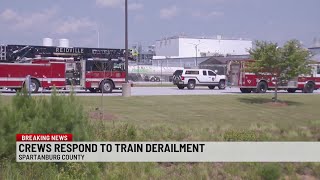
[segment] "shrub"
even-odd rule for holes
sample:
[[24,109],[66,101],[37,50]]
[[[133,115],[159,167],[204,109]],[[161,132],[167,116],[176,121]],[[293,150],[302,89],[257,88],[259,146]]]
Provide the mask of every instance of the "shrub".
[[227,141],[256,141],[258,140],[258,136],[257,135],[254,131],[238,130],[229,130],[224,133],[224,140]]
[[276,180],[280,179],[281,174],[281,170],[279,166],[280,165],[274,164],[267,164],[263,166],[262,167],[259,172],[259,176],[264,180]]
[[94,140],[93,132],[91,130],[91,125],[85,115],[81,105],[76,100],[72,93],[68,96],[59,95],[54,91],[50,98],[42,97],[31,97],[24,91],[13,97],[12,104],[5,107],[0,105],[0,164],[2,167],[0,170],[0,179],[37,179],[41,178],[48,179],[97,179],[97,176],[102,168],[99,163],[15,163],[15,141],[15,135],[21,133],[37,133],[41,134],[52,133],[56,134],[69,133],[73,134],[73,139],[76,141]]
[[88,140],[90,135],[89,123],[83,112],[82,106],[77,102],[72,94],[69,96],[59,96],[54,92],[50,98],[40,97],[41,98],[29,97],[27,92],[17,93],[17,94],[13,99],[11,106],[0,108],[0,142],[2,145],[0,151],[0,158],[13,156],[15,152],[15,135],[19,133],[55,133],[59,134],[64,133],[72,133],[74,136],[74,140]]

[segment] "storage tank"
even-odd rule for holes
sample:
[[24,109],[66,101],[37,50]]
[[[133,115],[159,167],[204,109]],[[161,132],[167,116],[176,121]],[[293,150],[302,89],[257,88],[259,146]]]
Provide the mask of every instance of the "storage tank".
[[67,39],[59,39],[59,47],[69,47],[69,40]]
[[43,38],[43,46],[53,46],[53,39],[49,38]]

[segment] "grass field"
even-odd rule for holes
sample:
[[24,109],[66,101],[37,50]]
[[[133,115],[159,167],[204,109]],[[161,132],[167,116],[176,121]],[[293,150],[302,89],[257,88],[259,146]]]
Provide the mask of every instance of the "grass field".
[[[96,139],[91,140],[114,141],[159,141],[163,140],[168,141],[194,140],[199,141],[320,141],[320,95],[281,95],[280,99],[285,103],[278,105],[270,104],[271,95],[243,95],[232,96],[222,95],[220,96],[172,96],[150,97],[133,97],[129,98],[115,97],[76,97],[83,106],[88,116],[95,125]],[[205,179],[274,179],[278,177],[289,179],[320,179],[320,165],[316,163],[287,163],[275,164],[253,163],[111,163],[106,165],[106,172],[100,172],[101,176],[107,179]],[[11,97],[0,97],[3,106],[11,103]],[[103,118],[99,116],[99,112],[104,112]]]
[[[94,111],[97,107],[101,107],[101,102],[103,105],[103,110],[106,114],[105,121],[108,124],[121,123],[130,123],[138,128],[145,129],[164,127],[176,132],[184,131],[188,140],[223,140],[219,136],[227,131],[234,130],[252,130],[264,135],[267,140],[297,140],[316,141],[320,139],[320,111],[318,111],[320,104],[320,96],[314,95],[302,96],[292,95],[282,95],[280,98],[288,104],[285,106],[274,106],[267,102],[271,99],[271,95],[257,96],[172,96],[150,97],[133,97],[128,99],[116,97],[105,97],[102,102],[101,97],[79,97],[79,100],[84,104],[87,111]],[[149,140],[153,140],[158,137],[150,137]]]

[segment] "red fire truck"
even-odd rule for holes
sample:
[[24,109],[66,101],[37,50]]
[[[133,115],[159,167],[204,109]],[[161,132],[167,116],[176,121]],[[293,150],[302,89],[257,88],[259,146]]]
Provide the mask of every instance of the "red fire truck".
[[[273,80],[271,75],[257,75],[253,73],[247,71],[246,67],[246,63],[251,63],[249,62],[253,60],[243,60],[239,61],[231,61],[228,63],[227,72],[228,79],[230,86],[234,86],[239,87],[242,93],[249,93],[253,92],[260,93],[264,93],[268,90],[275,90],[275,83]],[[309,75],[300,76],[292,79],[288,81],[282,81],[278,86],[278,90],[285,90],[290,93],[294,93],[298,90],[302,90],[302,92],[307,93],[313,93],[313,91],[320,88],[320,64],[309,64],[312,68],[312,73]]]
[[118,49],[103,49],[81,48],[67,48],[55,47],[33,46],[29,46],[29,51],[27,46],[17,45],[10,45],[5,47],[1,47],[2,53],[5,52],[5,59],[3,53],[0,65],[0,87],[3,87],[18,90],[24,87],[27,75],[31,77],[31,90],[34,94],[39,91],[39,88],[50,89],[54,87],[58,89],[75,88],[79,88],[88,90],[91,92],[101,92],[110,93],[115,89],[121,89],[122,83],[124,83],[126,75],[125,70],[125,64],[123,59],[124,55],[124,50]]

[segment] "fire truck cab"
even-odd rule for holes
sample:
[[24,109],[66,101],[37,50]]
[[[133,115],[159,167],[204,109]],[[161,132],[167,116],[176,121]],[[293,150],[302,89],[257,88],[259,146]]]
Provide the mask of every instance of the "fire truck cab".
[[[249,93],[253,92],[260,93],[264,93],[270,90],[275,90],[275,83],[271,75],[266,74],[262,76],[260,74],[259,76],[253,73],[247,71],[245,64],[253,60],[243,60],[241,61],[231,61],[228,63],[227,70],[228,81],[230,86],[234,86],[239,87],[242,93]],[[302,75],[292,79],[288,81],[282,81],[278,86],[278,90],[285,90],[291,93],[295,93],[298,89],[305,93],[312,93],[316,90],[320,88],[320,64],[314,64],[309,64],[312,68],[312,73],[309,75]]]

